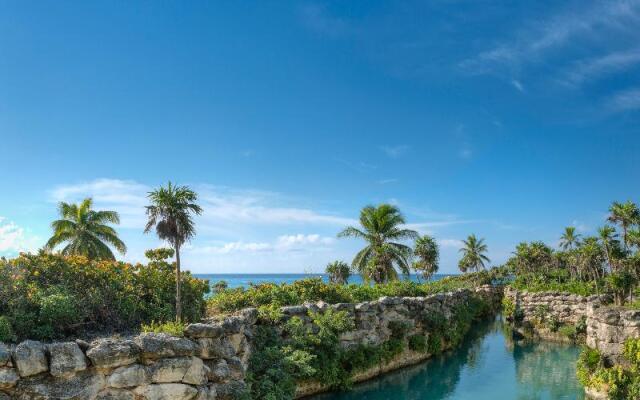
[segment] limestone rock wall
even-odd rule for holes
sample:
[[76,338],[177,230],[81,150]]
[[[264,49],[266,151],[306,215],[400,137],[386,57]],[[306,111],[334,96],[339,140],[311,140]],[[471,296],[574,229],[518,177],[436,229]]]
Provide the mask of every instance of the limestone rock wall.
[[250,352],[250,336],[258,315],[255,309],[249,309],[236,316],[226,318],[220,322],[188,325],[184,337],[176,337],[165,334],[147,333],[128,339],[120,338],[99,339],[89,344],[80,340],[58,343],[45,344],[35,341],[26,341],[12,347],[0,343],[0,400],[18,399],[122,400],[192,400],[235,399],[245,388],[244,379],[247,362]]
[[640,338],[640,311],[626,309],[622,307],[602,307],[594,306],[589,310],[587,322],[587,344],[589,347],[596,348],[604,355],[608,358],[610,362],[615,364],[624,362],[622,352],[625,340],[629,338]]
[[[148,333],[129,338],[106,338],[87,343],[81,340],[46,344],[35,341],[26,341],[14,346],[0,343],[0,400],[52,399],[87,400],[219,400],[236,399],[246,388],[245,377],[252,348],[252,339],[257,320],[257,309],[246,309],[234,316],[227,317],[220,321],[192,324],[186,328],[184,337],[176,337],[165,334]],[[296,315],[310,324],[309,312],[327,309],[346,310],[353,319],[356,329],[341,336],[341,345],[346,348],[360,344],[379,344],[388,340],[391,334],[390,321],[401,321],[409,326],[409,336],[417,333],[428,334],[422,324],[425,312],[436,311],[450,319],[453,308],[468,301],[471,295],[479,295],[492,303],[497,310],[502,296],[502,289],[487,286],[472,290],[463,290],[424,297],[411,298],[387,297],[371,302],[329,305],[321,302],[281,308],[286,320]],[[423,359],[429,355],[408,353],[385,365],[362,373],[356,380],[363,380]],[[321,383],[307,383],[299,385],[299,396],[325,390]]]
[[607,295],[582,296],[568,293],[554,292],[532,292],[520,291],[507,287],[503,290],[505,298],[513,302],[518,310],[520,310],[525,321],[533,321],[536,317],[536,313],[540,306],[547,308],[547,314],[555,316],[561,324],[575,324],[583,317],[588,317],[589,307],[596,306],[609,303],[612,299]]

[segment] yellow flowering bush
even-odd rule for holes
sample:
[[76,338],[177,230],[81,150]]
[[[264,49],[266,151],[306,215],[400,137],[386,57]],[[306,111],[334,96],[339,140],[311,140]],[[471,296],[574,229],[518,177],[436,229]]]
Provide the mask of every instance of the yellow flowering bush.
[[[0,316],[8,320],[15,338],[48,339],[91,332],[120,332],[138,329],[140,324],[155,321],[168,321],[174,318],[175,278],[174,265],[160,261],[152,262],[147,265],[126,263],[117,261],[93,261],[81,256],[64,256],[42,253],[36,254],[23,254],[13,259],[0,259]],[[209,290],[208,282],[195,278],[187,272],[182,275],[183,316],[186,321],[197,321],[205,314],[205,296]]]

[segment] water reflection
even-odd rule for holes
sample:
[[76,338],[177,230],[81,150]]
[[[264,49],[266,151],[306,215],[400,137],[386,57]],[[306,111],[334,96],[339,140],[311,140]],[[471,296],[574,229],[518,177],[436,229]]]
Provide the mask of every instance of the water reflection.
[[509,330],[505,330],[502,322],[499,318],[494,321],[477,324],[474,330],[459,349],[432,359],[417,366],[407,368],[358,385],[351,392],[325,394],[313,397],[313,400],[365,400],[434,399],[477,400],[512,399],[527,400],[584,399],[583,392],[575,378],[575,363],[579,350],[574,346],[549,343],[513,343]]

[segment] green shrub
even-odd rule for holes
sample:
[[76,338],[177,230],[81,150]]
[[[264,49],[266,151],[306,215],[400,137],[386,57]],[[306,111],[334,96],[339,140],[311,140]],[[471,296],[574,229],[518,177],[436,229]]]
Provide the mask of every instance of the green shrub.
[[586,316],[581,316],[577,323],[576,324],[575,329],[576,327],[576,333],[579,334],[586,334],[587,328],[587,320]]
[[[13,259],[0,259],[0,315],[4,315],[11,324],[17,341],[27,338],[36,339],[50,339],[65,336],[78,336],[86,332],[123,331],[138,329],[142,323],[172,320],[175,316],[175,276],[174,265],[163,261],[152,261],[147,265],[110,261],[91,261],[81,256],[66,257],[52,254],[23,254]],[[186,271],[182,276],[182,290],[183,316],[185,321],[200,321],[206,310],[205,294],[209,291],[208,282],[191,277]]]
[[442,337],[437,333],[432,333],[428,336],[427,345],[427,352],[431,354],[439,354],[442,350]]
[[591,375],[599,368],[603,365],[603,361],[601,353],[597,350],[584,346],[579,356],[577,363],[577,376],[580,382],[584,386],[591,386]]
[[409,337],[408,347],[413,351],[420,352],[425,352],[427,349],[427,341],[425,336],[420,334],[416,334]]
[[13,330],[12,326],[8,318],[4,316],[0,316],[0,342],[10,342],[15,340],[15,334]]
[[161,323],[152,321],[151,323],[147,324],[142,324],[141,331],[145,333],[166,333],[175,336],[180,337],[184,337],[184,330],[186,326],[183,322],[177,322],[173,321]]
[[553,332],[557,332],[560,327],[560,323],[558,319],[555,315],[550,315],[546,324],[550,331]]
[[391,337],[397,339],[404,339],[406,336],[410,327],[408,323],[401,321],[393,320],[388,322],[388,327],[391,332]]
[[558,330],[559,333],[564,336],[572,340],[575,340],[577,336],[577,331],[575,326],[571,325],[562,325]]

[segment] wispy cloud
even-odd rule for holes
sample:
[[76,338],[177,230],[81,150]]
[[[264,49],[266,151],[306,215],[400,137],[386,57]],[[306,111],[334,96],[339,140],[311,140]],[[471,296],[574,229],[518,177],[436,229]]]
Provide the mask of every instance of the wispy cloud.
[[619,92],[615,94],[608,98],[605,105],[607,109],[611,112],[621,112],[635,110],[640,109],[640,88],[636,87]]
[[636,47],[631,49],[609,53],[603,56],[578,61],[573,64],[566,73],[563,82],[569,85],[577,86],[596,78],[609,74],[626,70],[640,64],[640,48]]
[[440,246],[440,247],[449,248],[459,249],[463,247],[463,243],[461,240],[455,239],[448,239],[444,238],[446,239],[438,239],[437,241]]
[[296,234],[294,235],[287,235],[279,236],[274,242],[246,242],[240,241],[232,242],[211,246],[189,246],[186,251],[193,254],[220,254],[243,253],[276,252],[318,251],[330,250],[328,246],[334,243],[334,239],[329,237],[324,237],[317,234]]
[[524,92],[524,88],[522,84],[519,80],[515,79],[512,79],[511,82],[512,86],[518,90],[518,91],[523,93]]
[[13,254],[22,251],[35,251],[41,244],[41,240],[36,236],[29,235],[24,229],[13,222],[7,220],[3,217],[0,217],[0,254]]
[[380,146],[380,148],[388,157],[393,158],[397,158],[403,155],[409,150],[409,146],[405,145],[397,145],[393,146]]
[[640,21],[640,0],[620,0],[607,2],[597,2],[585,8],[582,2],[579,8],[567,9],[539,22],[530,24],[520,31],[513,33],[513,38],[460,63],[461,68],[471,73],[486,73],[502,67],[515,68],[523,64],[537,61],[548,52],[572,44],[578,39],[592,41],[611,33],[626,35],[637,35],[636,30],[632,28]]
[[299,7],[299,16],[303,25],[315,32],[331,37],[338,37],[353,31],[352,25],[345,19],[331,14],[326,5],[313,2],[307,3]]
[[381,179],[377,181],[378,183],[379,184],[384,185],[398,182],[399,180],[395,178],[390,178],[388,179]]

